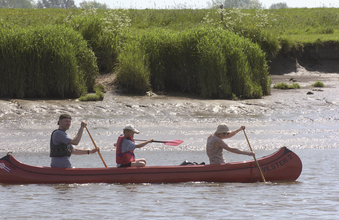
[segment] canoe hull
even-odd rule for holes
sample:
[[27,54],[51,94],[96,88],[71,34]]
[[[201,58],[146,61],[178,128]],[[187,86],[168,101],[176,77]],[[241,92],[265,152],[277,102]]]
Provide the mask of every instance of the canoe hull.
[[[196,165],[174,166],[151,166],[139,168],[134,167],[122,168],[111,167],[109,168],[58,168],[31,166],[22,163],[16,160],[12,155],[8,155],[0,159],[0,183],[11,184],[44,184],[67,183],[158,183],[195,182],[260,182],[262,179],[259,170],[254,161],[247,161],[217,165]],[[300,159],[296,154],[285,147],[281,147],[277,152],[257,160],[264,174],[266,181],[295,181],[301,173],[302,169],[302,163]]]

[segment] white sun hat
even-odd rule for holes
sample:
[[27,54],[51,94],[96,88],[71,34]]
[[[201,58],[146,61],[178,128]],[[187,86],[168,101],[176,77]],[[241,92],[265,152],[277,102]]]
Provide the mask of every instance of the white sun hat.
[[217,127],[217,129],[215,133],[219,134],[220,133],[228,133],[230,130],[227,124],[223,123],[221,124]]
[[130,124],[129,124],[125,126],[123,130],[130,130],[134,132],[135,133],[139,134],[140,132],[134,128],[134,126]]

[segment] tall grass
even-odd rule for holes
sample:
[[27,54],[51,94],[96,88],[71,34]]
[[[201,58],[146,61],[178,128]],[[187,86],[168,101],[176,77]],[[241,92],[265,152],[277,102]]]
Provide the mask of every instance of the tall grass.
[[103,73],[111,72],[115,65],[118,54],[119,48],[121,44],[120,40],[122,35],[127,31],[130,24],[130,20],[123,10],[122,11],[102,10],[92,9],[90,10],[85,10],[80,14],[75,15],[71,15],[65,18],[66,25],[72,28],[76,31],[80,33],[88,43],[88,46],[92,49],[95,54],[97,58],[98,63],[99,71]]
[[202,21],[202,25],[204,26],[220,28],[233,32],[241,36],[248,38],[261,47],[261,49],[265,51],[269,59],[277,55],[281,47],[279,43],[279,39],[274,33],[270,32],[272,25],[270,22],[269,17],[270,13],[262,9],[245,10],[235,9],[219,9],[210,14],[210,12],[206,14]]
[[12,26],[15,25],[19,26],[23,28],[31,26],[38,27],[36,26],[50,25],[59,24],[63,24],[66,17],[73,14],[73,15],[81,13],[81,10],[75,9],[66,9],[68,10],[62,9],[53,8],[39,9],[18,9],[20,8],[14,9],[15,8],[6,9],[2,8],[0,11],[0,17],[4,22],[8,23]]
[[[259,46],[246,39],[226,30],[211,28],[198,28],[179,33],[161,29],[156,29],[145,32],[139,40],[139,44],[134,42],[131,46],[126,46],[124,50],[119,57],[117,81],[121,84],[123,82],[130,92],[144,91],[148,90],[147,77],[148,68],[150,73],[149,77],[153,91],[178,91],[196,93],[207,98],[231,98],[234,93],[237,97],[250,98],[259,98],[270,93],[270,83],[265,56]],[[128,84],[135,88],[136,84],[139,86],[137,90],[132,90]],[[131,79],[138,79],[138,83]],[[142,85],[147,87],[139,89]],[[137,70],[141,70],[138,75]]]
[[14,28],[0,29],[1,42],[0,40],[0,96],[14,98],[45,97],[57,97],[61,98],[68,97],[77,97],[86,92],[88,87],[93,87],[98,71],[96,65],[96,59],[93,55],[92,51],[88,49],[87,44],[80,34],[64,26],[55,25],[53,26],[49,25],[44,27]]
[[141,45],[139,40],[130,38],[129,44],[125,46],[123,51],[118,58],[118,64],[115,68],[117,75],[115,83],[126,92],[131,93],[143,94],[150,89],[150,84],[149,80],[150,76],[150,70],[149,72],[148,62],[146,58],[145,53]]
[[[245,10],[231,9],[216,10],[212,9],[193,10],[189,9],[157,10],[153,9],[137,10],[25,9],[0,9],[0,47],[1,51],[0,66],[0,97],[74,97],[87,91],[93,90],[95,75],[99,72],[117,71],[117,82],[128,92],[141,94],[150,89],[157,91],[178,91],[196,93],[208,98],[227,98],[232,97],[257,98],[270,93],[270,82],[265,58],[268,60],[280,53],[287,53],[292,50],[300,50],[307,51],[328,41],[337,46],[339,45],[338,8],[320,8],[314,9]],[[68,85],[61,84],[61,79],[67,79]]]
[[[124,10],[97,10],[97,14],[103,14],[107,12],[111,12],[118,13],[123,11],[131,20],[131,28],[136,29],[159,28],[165,28],[175,30],[183,30],[199,26],[206,18],[216,23],[221,23],[221,14],[224,13],[224,23],[227,22],[227,17],[231,17],[233,24],[237,19],[241,18],[238,23],[246,27],[259,27],[270,32],[275,35],[324,34],[337,34],[339,27],[338,8],[288,8],[286,9],[266,9],[262,10],[254,9],[226,9],[222,12],[214,9],[182,9],[162,10],[152,9],[138,10],[134,9]],[[0,18],[6,22],[24,27],[59,23],[71,15],[76,16],[85,12],[81,9],[1,9]],[[302,38],[298,39],[302,42]]]
[[222,30],[205,28],[200,30],[205,34],[198,44],[200,60],[198,68],[202,86],[202,94],[204,97],[231,98],[234,93],[237,97],[248,98],[259,98],[270,93],[270,81],[268,77],[268,72],[265,58],[265,54],[258,45],[245,38],[237,36],[237,35],[231,32]]

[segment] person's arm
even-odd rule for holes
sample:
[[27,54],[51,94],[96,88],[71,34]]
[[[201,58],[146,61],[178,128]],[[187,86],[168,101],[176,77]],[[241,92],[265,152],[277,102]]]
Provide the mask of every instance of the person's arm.
[[138,144],[134,147],[139,148],[143,147],[149,143],[153,142],[153,139],[149,139],[148,141],[142,142]]
[[229,147],[224,141],[221,140],[223,139],[219,139],[219,141],[218,139],[216,143],[219,147],[223,147],[222,148],[233,153],[246,155],[250,156],[254,156],[256,154],[253,152],[243,151],[236,148]]
[[90,150],[81,149],[73,148],[72,154],[78,155],[93,154],[100,150],[99,148],[95,148]]
[[230,138],[237,134],[239,132],[245,129],[245,126],[241,126],[240,128],[234,131],[229,132],[226,137],[226,138]]
[[81,124],[81,126],[78,132],[75,136],[69,143],[70,144],[74,145],[78,145],[82,137],[83,131],[86,126],[87,126],[87,122],[86,121],[82,121]]

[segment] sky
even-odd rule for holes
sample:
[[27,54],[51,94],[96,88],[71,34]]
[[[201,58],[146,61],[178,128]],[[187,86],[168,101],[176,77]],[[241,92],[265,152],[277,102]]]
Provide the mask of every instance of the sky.
[[[104,4],[105,2],[108,7],[113,9],[117,8],[146,9],[144,8],[155,9],[188,8],[197,9],[206,8],[211,0],[151,0],[118,0],[114,1],[110,0],[97,0],[95,1]],[[277,3],[282,3],[280,2],[286,3],[288,7],[308,8],[321,7],[339,7],[339,0],[258,0],[265,8],[269,8],[272,4]],[[75,0],[75,4],[79,6],[79,3],[85,1],[83,0]],[[85,0],[87,1],[93,1],[91,0]]]

